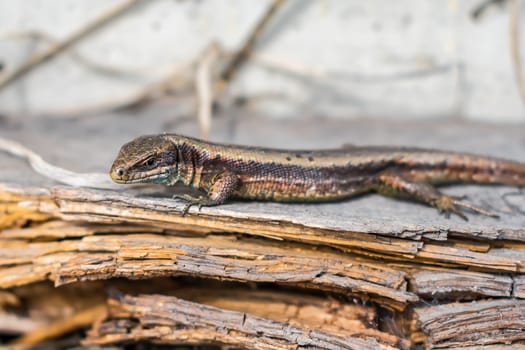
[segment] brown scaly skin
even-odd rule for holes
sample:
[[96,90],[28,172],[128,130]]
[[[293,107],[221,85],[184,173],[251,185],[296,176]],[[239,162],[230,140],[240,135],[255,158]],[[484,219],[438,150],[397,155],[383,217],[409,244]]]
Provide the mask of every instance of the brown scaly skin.
[[171,186],[177,183],[203,191],[204,195],[198,198],[183,196],[188,201],[183,214],[193,205],[206,206],[219,205],[231,197],[286,202],[316,202],[336,200],[374,191],[384,195],[413,199],[437,208],[448,216],[451,212],[466,219],[460,208],[465,208],[491,217],[496,215],[456,198],[442,194],[431,184],[466,183],[502,184],[525,186],[525,164],[508,160],[470,154],[408,148],[366,147],[348,147],[330,150],[283,150],[212,143],[172,134],[162,134],[139,137],[123,146],[110,171],[111,178],[118,183],[155,183]]

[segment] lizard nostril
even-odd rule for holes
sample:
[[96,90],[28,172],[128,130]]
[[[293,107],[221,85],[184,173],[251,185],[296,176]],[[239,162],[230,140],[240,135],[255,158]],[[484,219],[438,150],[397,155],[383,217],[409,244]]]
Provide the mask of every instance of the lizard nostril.
[[122,177],[124,174],[124,170],[121,168],[119,168],[115,170],[116,175],[120,177]]

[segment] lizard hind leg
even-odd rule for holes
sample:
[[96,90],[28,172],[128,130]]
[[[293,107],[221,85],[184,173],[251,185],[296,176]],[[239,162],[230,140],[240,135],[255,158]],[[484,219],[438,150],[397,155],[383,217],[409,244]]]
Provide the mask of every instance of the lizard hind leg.
[[436,208],[448,218],[453,213],[468,222],[467,216],[463,213],[462,209],[467,209],[476,213],[492,217],[498,217],[498,215],[463,200],[465,197],[456,197],[443,194],[433,186],[427,183],[413,182],[394,172],[387,171],[382,173],[377,176],[377,181],[374,189],[379,193],[387,196],[405,198],[416,200]]

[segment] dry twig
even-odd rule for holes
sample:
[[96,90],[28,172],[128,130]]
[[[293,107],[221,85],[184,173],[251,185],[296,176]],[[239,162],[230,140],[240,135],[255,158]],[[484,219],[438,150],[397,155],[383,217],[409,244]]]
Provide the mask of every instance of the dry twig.
[[213,81],[211,69],[213,64],[218,58],[220,52],[220,48],[216,43],[212,43],[206,50],[198,65],[195,80],[198,104],[198,118],[200,129],[201,138],[208,139],[211,123],[213,99],[214,95],[213,86]]
[[67,38],[43,51],[34,55],[19,68],[12,72],[0,77],[0,90],[38,66],[66,49],[72,45],[117,17],[122,14],[137,2],[137,0],[126,0],[121,3],[113,7],[95,19],[95,20],[88,23],[78,30],[69,35]]
[[523,73],[520,56],[519,39],[519,23],[520,5],[519,0],[513,0],[512,2],[510,20],[510,40],[511,54],[514,73],[516,82],[519,92],[521,98],[525,107],[525,82],[523,77]]
[[[194,61],[174,65],[166,75],[158,81],[148,85],[142,88],[137,92],[104,101],[100,103],[73,108],[50,111],[46,111],[38,114],[56,118],[72,119],[81,117],[87,115],[96,115],[103,112],[116,111],[128,108],[132,108],[141,106],[156,99],[164,98],[175,91],[184,92],[190,87],[192,74],[194,70]],[[179,95],[175,97],[179,99],[184,99],[188,97],[187,95]]]
[[251,53],[257,42],[259,40],[268,24],[276,12],[283,4],[285,0],[274,0],[272,4],[261,18],[253,29],[240,50],[235,54],[233,58],[221,74],[221,81],[219,87],[219,91],[223,91],[228,83],[232,80],[233,76],[235,75],[239,68]]
[[[73,48],[71,48],[65,52],[74,60],[88,69],[100,74],[108,75],[118,77],[133,77],[146,78],[152,75],[152,68],[123,68],[122,66],[110,65],[106,63],[97,62],[88,57],[85,56]],[[52,45],[57,45],[59,40],[46,33],[36,30],[9,32],[0,35],[0,40],[25,40],[42,41]]]
[[[128,108],[141,105],[151,100],[165,95],[171,90],[178,89],[186,85],[189,87],[191,80],[189,72],[193,72],[196,59],[189,62],[173,65],[167,68],[155,69],[155,74],[151,68],[135,69],[124,69],[121,67],[113,66],[96,62],[71,49],[67,51],[77,62],[98,73],[115,76],[147,78],[153,74],[158,75],[162,73],[163,77],[156,82],[152,83],[140,88],[138,92],[134,92],[126,95],[114,97],[110,99],[95,104],[56,110],[50,110],[39,112],[38,115],[51,117],[72,119],[87,115],[93,115],[105,112]],[[38,40],[43,40],[57,46],[57,40],[46,34],[38,31],[28,31],[24,32],[17,32],[2,34],[1,38],[16,39],[28,38]],[[186,96],[179,96],[179,98],[186,98]]]
[[18,143],[6,139],[0,138],[0,150],[17,157],[27,160],[32,168],[38,173],[56,181],[62,183],[77,187],[87,187],[109,189],[115,189],[119,188],[117,184],[111,182],[107,174],[91,173],[77,173],[58,167],[46,162],[37,154]]

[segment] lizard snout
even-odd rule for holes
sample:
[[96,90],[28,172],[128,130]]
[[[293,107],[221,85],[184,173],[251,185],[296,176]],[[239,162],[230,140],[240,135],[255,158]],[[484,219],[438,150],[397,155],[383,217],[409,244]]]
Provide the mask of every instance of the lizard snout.
[[110,172],[110,176],[112,179],[113,180],[117,182],[126,181],[127,179],[126,172],[124,168],[122,167],[117,167],[112,167],[111,171]]

